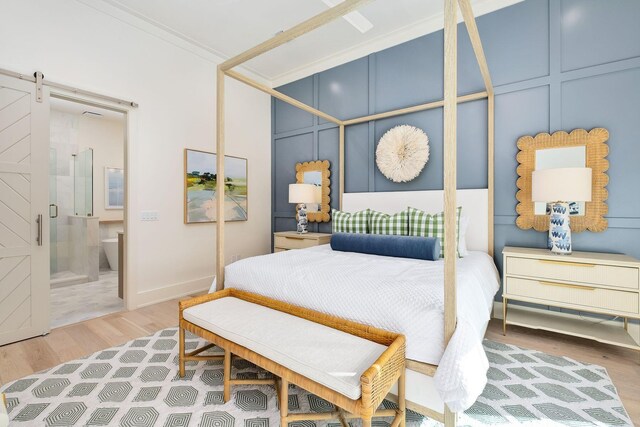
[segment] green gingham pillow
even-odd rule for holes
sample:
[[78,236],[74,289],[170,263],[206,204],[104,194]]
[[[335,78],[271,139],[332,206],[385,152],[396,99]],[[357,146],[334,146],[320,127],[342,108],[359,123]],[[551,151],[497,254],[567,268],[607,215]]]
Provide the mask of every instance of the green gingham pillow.
[[368,226],[371,210],[369,209],[353,213],[344,212],[334,209],[332,211],[332,233],[360,233],[364,234],[368,233]]
[[391,215],[372,210],[370,216],[369,227],[369,231],[371,234],[392,235],[401,235],[405,236],[408,235],[408,212],[407,210]]
[[[440,257],[444,259],[445,243],[446,245],[444,234],[445,229],[444,224],[444,212],[432,215],[421,210],[410,207],[408,208],[409,224],[409,236],[435,237],[440,239]],[[456,252],[460,258],[460,254],[458,246],[461,212],[462,208],[459,206],[456,211]]]

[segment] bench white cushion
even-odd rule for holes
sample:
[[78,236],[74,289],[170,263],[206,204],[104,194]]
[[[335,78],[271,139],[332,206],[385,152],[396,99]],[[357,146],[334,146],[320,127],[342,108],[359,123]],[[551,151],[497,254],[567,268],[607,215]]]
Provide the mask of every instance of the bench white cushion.
[[245,347],[291,370],[354,400],[360,399],[361,394],[360,377],[364,371],[370,367],[385,350],[384,346],[326,326],[233,297],[226,297],[187,308],[183,313],[184,319],[230,341]]

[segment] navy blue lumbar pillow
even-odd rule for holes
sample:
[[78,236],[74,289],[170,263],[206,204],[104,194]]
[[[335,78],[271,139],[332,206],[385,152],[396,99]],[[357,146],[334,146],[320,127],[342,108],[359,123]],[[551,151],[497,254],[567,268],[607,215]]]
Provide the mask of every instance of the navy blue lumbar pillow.
[[440,255],[440,239],[432,237],[405,236],[393,235],[360,234],[354,233],[333,233],[331,240],[331,249],[338,251],[353,252],[385,256],[417,259],[434,261],[439,259]]

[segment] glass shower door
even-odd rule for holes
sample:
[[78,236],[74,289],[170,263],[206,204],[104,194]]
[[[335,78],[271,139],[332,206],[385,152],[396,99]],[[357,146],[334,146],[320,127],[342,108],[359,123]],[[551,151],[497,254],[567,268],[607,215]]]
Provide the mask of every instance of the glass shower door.
[[74,205],[75,215],[82,216],[93,216],[93,149],[90,148],[75,155],[74,160]]
[[55,148],[50,148],[49,179],[49,194],[50,238],[50,275],[58,271],[58,267],[57,263],[58,259],[58,246],[57,242],[58,238],[58,222],[57,218],[58,214],[57,193],[57,152]]

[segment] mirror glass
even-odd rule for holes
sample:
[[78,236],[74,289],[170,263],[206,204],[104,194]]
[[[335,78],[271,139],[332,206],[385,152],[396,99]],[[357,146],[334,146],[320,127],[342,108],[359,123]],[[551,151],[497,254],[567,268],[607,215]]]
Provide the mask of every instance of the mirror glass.
[[[303,175],[303,182],[307,184],[311,184],[315,186],[316,194],[316,200],[321,201],[322,193],[321,195],[322,185],[322,171],[306,171]],[[307,212],[320,212],[320,203],[307,203]]]
[[[542,149],[535,150],[535,170],[576,167],[586,167],[586,146],[574,146],[572,147]],[[585,202],[576,202],[568,201],[570,208],[570,215],[577,216],[581,216],[585,215]],[[534,202],[534,215],[548,215],[550,212],[550,203],[538,202]]]

